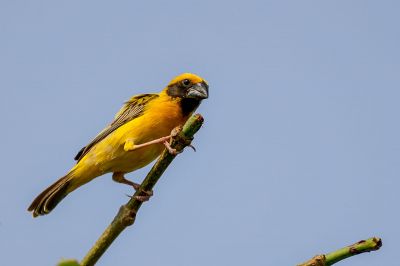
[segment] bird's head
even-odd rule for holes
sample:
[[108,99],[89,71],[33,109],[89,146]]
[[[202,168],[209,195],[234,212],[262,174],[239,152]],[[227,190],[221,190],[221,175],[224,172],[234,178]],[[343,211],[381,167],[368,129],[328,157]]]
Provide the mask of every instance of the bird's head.
[[167,94],[172,97],[178,97],[184,99],[191,99],[199,101],[208,98],[209,93],[208,92],[208,85],[206,81],[200,77],[194,74],[188,73],[184,73],[174,78],[169,84],[166,89]]

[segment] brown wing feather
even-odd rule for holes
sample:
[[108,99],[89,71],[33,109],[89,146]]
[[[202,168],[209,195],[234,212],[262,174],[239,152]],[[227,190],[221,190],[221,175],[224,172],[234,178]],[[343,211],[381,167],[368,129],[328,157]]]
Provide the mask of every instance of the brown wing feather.
[[74,159],[78,161],[84,157],[94,145],[101,141],[114,131],[121,126],[134,119],[138,117],[143,113],[145,105],[150,101],[158,97],[158,94],[143,94],[132,97],[129,101],[128,100],[116,115],[114,121],[107,127],[103,130],[86,146],[81,149],[75,157]]

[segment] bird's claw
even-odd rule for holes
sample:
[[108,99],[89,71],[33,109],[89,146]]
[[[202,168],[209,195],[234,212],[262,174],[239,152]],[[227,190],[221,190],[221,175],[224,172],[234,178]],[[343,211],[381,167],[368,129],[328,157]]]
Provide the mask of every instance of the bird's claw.
[[[178,141],[182,142],[185,146],[189,146],[191,148],[195,151],[196,151],[196,148],[192,145],[191,144],[191,140],[192,142],[193,138],[186,138],[182,136],[179,136],[179,134],[182,130],[182,126],[177,126],[172,130],[170,135],[171,139],[177,137],[178,137]],[[170,143],[168,141],[164,141],[163,145],[164,144],[170,154],[175,156],[183,152],[182,150],[180,151],[175,150],[177,149],[172,148]]]
[[132,182],[131,186],[132,184],[132,186],[135,190],[136,191],[141,192],[145,194],[150,197],[153,196],[153,191],[151,190],[145,190],[141,188],[141,185],[136,183]]
[[133,195],[133,196],[126,194],[126,196],[130,197],[128,198],[133,198],[141,202],[145,202],[149,200],[153,195],[153,191],[152,190],[148,191],[142,190],[139,191],[143,193],[146,195]]
[[176,149],[172,148],[169,142],[167,141],[165,141],[164,144],[168,151],[171,155],[175,155],[175,156],[182,152],[183,151],[177,151]]
[[139,196],[134,196],[132,197],[141,202],[145,202],[149,200],[151,196],[145,195],[147,196],[141,196],[137,195]]
[[196,151],[196,149],[193,145],[189,144],[190,145],[186,145],[191,148],[192,148],[195,153]]
[[148,201],[153,195],[153,190],[146,190],[142,189],[140,185],[135,183],[133,183],[132,186],[135,190],[141,193],[145,194],[146,195],[141,195],[133,196],[127,195],[128,197],[137,199],[138,200],[142,202]]

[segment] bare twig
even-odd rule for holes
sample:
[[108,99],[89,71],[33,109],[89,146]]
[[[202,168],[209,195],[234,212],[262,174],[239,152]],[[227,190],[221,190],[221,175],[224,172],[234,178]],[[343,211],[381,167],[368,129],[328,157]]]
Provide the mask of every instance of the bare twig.
[[306,262],[298,265],[299,266],[329,266],[335,264],[335,263],[352,256],[362,253],[377,250],[382,246],[382,242],[380,238],[373,237],[366,240],[362,240],[354,244],[338,250],[324,255],[318,255]]

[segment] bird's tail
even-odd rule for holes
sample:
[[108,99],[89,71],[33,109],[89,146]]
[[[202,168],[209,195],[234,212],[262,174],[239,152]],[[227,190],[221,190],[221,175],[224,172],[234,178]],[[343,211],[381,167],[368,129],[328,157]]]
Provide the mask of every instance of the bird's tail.
[[37,196],[33,201],[27,210],[32,212],[34,218],[40,215],[44,215],[50,213],[62,199],[66,197],[69,192],[69,188],[72,175],[72,172],[61,178]]

